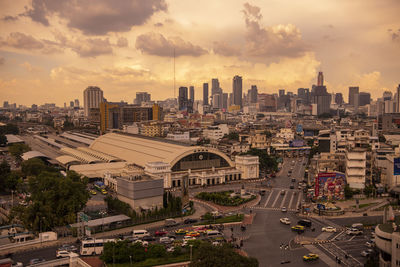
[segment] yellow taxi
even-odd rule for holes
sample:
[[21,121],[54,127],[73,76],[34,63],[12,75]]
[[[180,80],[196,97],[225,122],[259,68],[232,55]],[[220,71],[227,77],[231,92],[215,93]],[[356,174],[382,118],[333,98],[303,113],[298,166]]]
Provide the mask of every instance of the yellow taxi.
[[292,231],[297,231],[295,232],[301,233],[305,231],[305,230],[304,226],[300,225],[296,225],[296,226],[291,227]]
[[318,254],[310,253],[308,254],[303,256],[303,260],[306,261],[313,261],[318,259],[319,257],[319,255]]
[[186,236],[196,237],[200,236],[200,233],[195,231],[191,231],[191,232],[186,233]]
[[90,190],[90,192],[92,195],[96,195],[98,193],[94,190]]
[[105,189],[101,189],[101,193],[104,195],[106,195],[108,193]]
[[186,235],[187,232],[189,232],[183,229],[179,229],[175,231],[175,234],[178,235]]

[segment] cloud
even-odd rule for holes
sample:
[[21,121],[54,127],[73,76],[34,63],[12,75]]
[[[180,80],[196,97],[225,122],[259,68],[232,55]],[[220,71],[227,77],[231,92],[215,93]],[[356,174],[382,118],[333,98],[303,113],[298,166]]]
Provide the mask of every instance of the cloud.
[[41,49],[44,47],[43,43],[33,37],[33,36],[18,32],[13,32],[9,34],[9,35],[4,41],[0,41],[2,46],[7,46],[16,48],[21,49],[25,49],[34,50]]
[[163,23],[159,22],[157,23],[155,23],[154,26],[157,27],[162,27],[163,25]]
[[78,41],[70,42],[68,44],[69,49],[70,48],[82,57],[94,57],[102,55],[111,54],[112,54],[113,51],[110,43],[108,39],[93,38],[95,39],[76,40]]
[[120,47],[128,47],[128,39],[124,37],[119,37],[121,38],[118,38],[117,42],[117,46]]
[[18,16],[12,16],[6,15],[8,16],[4,16],[4,17],[0,19],[7,22],[14,21],[18,20]]
[[397,32],[391,29],[388,29],[388,31],[391,36],[392,41],[395,42],[400,42],[400,29],[397,30]]
[[154,13],[167,10],[167,5],[165,0],[148,0],[144,1],[138,0],[86,0],[82,1],[66,0],[62,1],[46,0],[32,0],[32,8],[27,8],[23,15],[29,17],[33,20],[46,26],[50,25],[48,18],[52,15],[56,15],[66,20],[69,27],[77,29],[88,35],[103,35],[112,32],[125,32],[130,30],[132,26],[143,25]]
[[29,72],[33,73],[35,72],[39,72],[43,70],[42,68],[38,66],[34,66],[32,65],[28,62],[25,62],[19,65]]
[[139,35],[136,40],[136,48],[142,52],[142,53],[164,57],[173,57],[174,50],[175,48],[175,54],[177,57],[182,56],[192,56],[197,57],[208,53],[208,51],[199,46],[186,41],[179,37],[166,38],[160,33],[149,32],[145,34]]
[[247,56],[258,57],[299,57],[304,55],[309,49],[302,39],[300,31],[295,25],[291,24],[283,25],[281,24],[268,27],[261,26],[260,20],[262,16],[260,12],[260,8],[249,4],[245,2],[243,12],[245,17],[246,31],[245,37],[246,41],[245,49]]
[[214,42],[213,45],[213,50],[215,54],[219,54],[225,56],[237,56],[241,55],[241,53],[240,48],[230,45],[225,42]]

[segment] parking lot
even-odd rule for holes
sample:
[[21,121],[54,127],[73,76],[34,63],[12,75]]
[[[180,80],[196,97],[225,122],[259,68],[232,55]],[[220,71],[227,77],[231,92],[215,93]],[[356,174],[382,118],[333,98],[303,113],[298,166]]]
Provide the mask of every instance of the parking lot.
[[320,244],[319,246],[330,254],[334,258],[338,257],[345,265],[350,266],[362,266],[367,262],[367,257],[362,256],[361,252],[372,248],[366,247],[366,242],[371,239],[371,230],[364,230],[363,235],[348,235],[343,232],[335,237],[334,241],[330,243]]

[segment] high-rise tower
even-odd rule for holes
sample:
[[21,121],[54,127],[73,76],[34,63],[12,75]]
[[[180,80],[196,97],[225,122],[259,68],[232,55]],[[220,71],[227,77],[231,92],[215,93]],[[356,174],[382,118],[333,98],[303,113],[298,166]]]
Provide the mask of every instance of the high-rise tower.
[[233,104],[242,107],[242,77],[237,75],[233,77]]
[[203,106],[206,105],[210,104],[208,102],[208,96],[209,92],[208,87],[208,83],[203,83]]
[[98,87],[94,86],[90,86],[85,89],[83,93],[84,103],[84,113],[85,117],[89,117],[89,110],[92,108],[100,108],[100,103],[103,102],[103,91]]
[[318,75],[317,87],[318,86],[323,86],[324,81],[323,72],[319,72]]

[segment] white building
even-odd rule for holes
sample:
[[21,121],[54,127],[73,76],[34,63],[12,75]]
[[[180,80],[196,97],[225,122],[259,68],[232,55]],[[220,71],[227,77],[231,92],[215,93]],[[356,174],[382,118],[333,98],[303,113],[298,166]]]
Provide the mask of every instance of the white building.
[[259,172],[259,160],[258,156],[242,155],[244,156],[236,156],[235,158],[236,168],[241,171],[242,175],[242,179],[251,179],[258,178]]
[[89,110],[92,108],[98,108],[100,107],[100,103],[104,101],[103,95],[103,91],[98,87],[93,86],[89,86],[89,87],[85,89],[83,94],[84,102],[84,113],[85,117],[89,117]]
[[188,142],[190,141],[190,134],[189,132],[186,132],[182,133],[168,133],[166,137],[166,139],[175,140],[175,141]]
[[210,126],[203,130],[203,136],[211,140],[218,140],[222,139],[225,135],[229,134],[229,129],[227,125],[228,124],[219,124],[221,125],[214,126]]
[[350,151],[346,152],[346,178],[348,185],[349,183],[350,188],[357,189],[364,189],[365,187],[366,173],[366,152],[362,151],[353,151],[349,152]]
[[282,128],[279,130],[281,131],[276,134],[277,139],[278,138],[281,138],[285,140],[287,142],[288,142],[294,139],[294,131],[293,133],[292,129],[288,128]]

